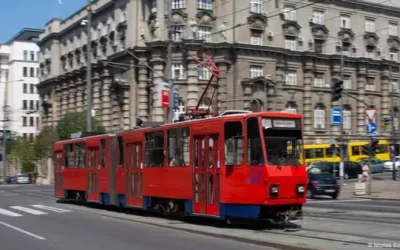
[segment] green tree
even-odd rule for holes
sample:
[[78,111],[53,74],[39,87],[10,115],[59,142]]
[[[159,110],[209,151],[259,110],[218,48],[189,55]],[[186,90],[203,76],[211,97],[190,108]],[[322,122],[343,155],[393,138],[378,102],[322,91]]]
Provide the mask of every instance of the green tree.
[[25,139],[21,138],[22,137],[17,137],[12,142],[11,150],[10,154],[11,158],[18,160],[20,162],[22,169],[23,172],[32,172],[35,170],[36,164],[36,158],[34,148],[34,144]]
[[51,157],[53,152],[52,147],[54,142],[58,140],[58,135],[56,129],[52,127],[44,127],[40,134],[37,136],[34,145],[34,150],[36,158],[39,159],[49,158]]
[[[74,113],[69,113],[64,116],[63,119],[60,120],[57,125],[57,132],[60,140],[63,140],[70,139],[72,133],[80,132],[84,132],[87,130],[86,127],[86,112],[72,112]],[[105,133],[105,129],[98,120],[93,118],[92,125],[92,132],[103,133]]]

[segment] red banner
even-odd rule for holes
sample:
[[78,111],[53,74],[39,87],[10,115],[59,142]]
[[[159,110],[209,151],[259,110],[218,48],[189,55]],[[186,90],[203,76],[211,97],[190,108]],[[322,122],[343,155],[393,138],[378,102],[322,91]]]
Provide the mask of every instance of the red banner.
[[162,90],[161,93],[161,103],[163,108],[168,108],[169,106],[169,91],[167,90]]

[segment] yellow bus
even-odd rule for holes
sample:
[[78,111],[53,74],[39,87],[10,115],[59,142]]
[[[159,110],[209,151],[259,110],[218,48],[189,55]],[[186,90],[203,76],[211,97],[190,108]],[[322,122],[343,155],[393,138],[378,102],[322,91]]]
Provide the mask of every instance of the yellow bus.
[[[352,161],[359,161],[364,158],[368,157],[367,153],[368,149],[367,148],[368,142],[349,142],[348,145],[348,150],[349,160]],[[389,161],[390,159],[389,144],[386,140],[380,140],[378,143],[378,149],[376,153],[375,158],[376,158],[383,161]]]
[[[336,149],[336,154],[330,144],[307,144],[309,145],[304,145],[306,164],[315,161],[340,162],[340,149],[338,146]],[[368,142],[348,142],[347,145],[347,151],[345,155],[345,158],[350,161],[359,161],[364,158],[368,158],[367,152],[367,148]],[[390,160],[389,146],[388,142],[384,140],[380,140],[378,144],[378,149],[375,158],[385,161]]]

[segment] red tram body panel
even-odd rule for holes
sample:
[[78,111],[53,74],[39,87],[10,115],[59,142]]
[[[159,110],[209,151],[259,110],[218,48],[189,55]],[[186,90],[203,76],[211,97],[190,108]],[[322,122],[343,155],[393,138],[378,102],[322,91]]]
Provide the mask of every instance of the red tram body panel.
[[307,178],[302,147],[302,115],[274,112],[261,112],[259,113],[244,113],[180,122],[148,128],[142,128],[111,134],[99,135],[56,142],[54,148],[56,184],[55,197],[66,199],[76,199],[108,205],[134,207],[149,210],[156,210],[163,214],[176,213],[183,213],[195,216],[205,216],[223,219],[235,218],[264,219],[301,218],[302,205],[307,201],[305,197]]

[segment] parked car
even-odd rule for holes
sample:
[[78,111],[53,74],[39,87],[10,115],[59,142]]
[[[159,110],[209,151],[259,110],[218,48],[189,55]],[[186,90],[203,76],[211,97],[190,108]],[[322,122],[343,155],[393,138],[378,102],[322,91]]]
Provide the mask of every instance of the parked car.
[[[384,169],[387,171],[393,171],[393,162],[391,161],[386,161],[384,164]],[[400,167],[400,156],[396,156],[395,159],[395,170],[398,171]]]
[[[340,177],[340,164],[341,163],[337,162],[317,161],[319,162],[314,162],[310,163],[307,169],[309,170],[312,168],[318,168],[322,170],[324,172],[328,172],[332,174],[332,175],[336,177]],[[359,174],[362,174],[362,165],[356,162],[350,161],[345,161],[344,164],[344,179],[357,178]]]
[[384,164],[385,162],[381,160],[373,158],[365,158],[361,161],[360,162],[361,166],[368,165],[371,167],[371,173],[383,173],[385,169],[384,166]]
[[330,196],[334,199],[338,199],[337,198],[340,192],[340,185],[336,178],[330,173],[321,171],[319,168],[313,168],[308,172],[309,184],[308,182],[307,194],[307,198],[313,198],[317,195],[325,195]]
[[29,184],[30,182],[28,176],[27,176],[23,174],[17,174],[16,177],[16,183],[19,184]]

